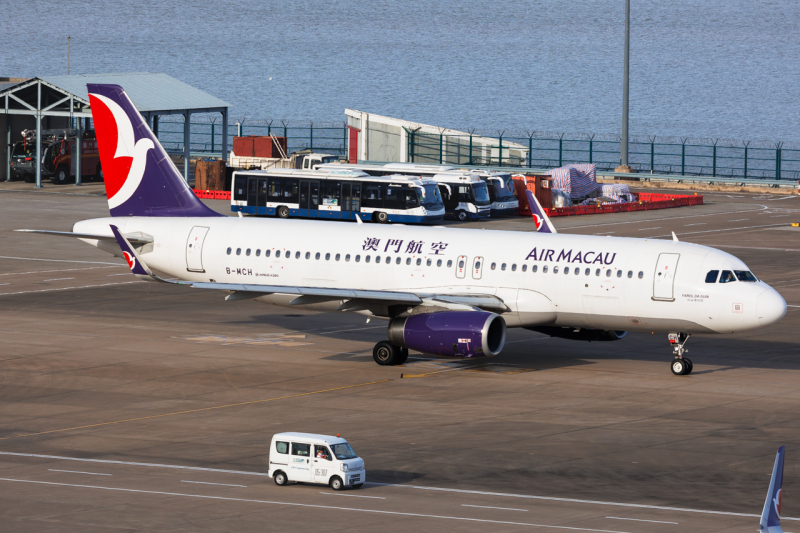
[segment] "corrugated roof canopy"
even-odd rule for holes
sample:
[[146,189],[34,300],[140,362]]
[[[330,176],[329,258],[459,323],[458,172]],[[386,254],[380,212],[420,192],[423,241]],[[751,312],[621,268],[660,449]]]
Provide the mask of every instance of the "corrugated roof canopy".
[[205,92],[163,73],[140,72],[135,73],[101,74],[55,76],[41,76],[42,80],[81,98],[88,100],[87,83],[114,84],[122,86],[140,112],[144,113],[177,111],[182,110],[217,110],[230,107],[228,103]]

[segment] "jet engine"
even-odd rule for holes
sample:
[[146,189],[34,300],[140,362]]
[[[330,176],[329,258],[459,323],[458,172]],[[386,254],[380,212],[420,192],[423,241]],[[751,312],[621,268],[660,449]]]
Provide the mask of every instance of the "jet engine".
[[542,326],[538,327],[532,327],[524,328],[534,331],[546,334],[552,337],[562,338],[571,340],[590,341],[613,341],[620,340],[626,336],[629,332],[615,330],[609,331],[597,329],[576,328],[547,326]]
[[388,340],[394,345],[430,354],[457,357],[477,357],[498,355],[504,347],[506,336],[506,324],[502,317],[493,313],[481,311],[444,311],[435,313],[427,313],[392,319],[388,328]]

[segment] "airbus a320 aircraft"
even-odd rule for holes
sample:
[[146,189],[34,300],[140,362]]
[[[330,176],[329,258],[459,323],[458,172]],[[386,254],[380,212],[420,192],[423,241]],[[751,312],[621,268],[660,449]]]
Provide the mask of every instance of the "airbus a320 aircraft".
[[[388,320],[388,341],[379,342],[372,352],[378,365],[402,365],[411,349],[428,354],[466,358],[498,355],[504,347],[507,327],[521,327],[562,338],[580,340],[620,340],[630,331],[666,333],[673,346],[672,372],[677,375],[690,374],[693,364],[685,356],[685,343],[692,333],[736,333],[774,324],[784,316],[787,304],[777,291],[755,277],[740,259],[715,249],[676,241],[557,234],[538,203],[532,198],[538,232],[523,232],[220,216],[202,203],[191,191],[123,89],[115,85],[87,85],[104,175],[111,217],[79,221],[70,232],[43,232],[71,236],[116,255],[122,254],[138,278],[229,292],[225,300],[253,299],[280,306],[331,312],[352,312]],[[181,280],[167,281],[153,270]]]

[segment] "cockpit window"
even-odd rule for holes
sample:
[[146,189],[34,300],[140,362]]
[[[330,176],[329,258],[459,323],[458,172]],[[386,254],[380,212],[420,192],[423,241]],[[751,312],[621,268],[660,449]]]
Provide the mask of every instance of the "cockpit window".
[[719,281],[719,283],[722,283],[735,282],[736,280],[732,271],[727,270],[723,270],[721,274]]
[[712,270],[707,273],[705,280],[705,283],[716,283],[717,279],[719,275],[719,270]]
[[750,282],[756,282],[757,280],[755,276],[749,271],[734,271],[736,276],[739,281]]

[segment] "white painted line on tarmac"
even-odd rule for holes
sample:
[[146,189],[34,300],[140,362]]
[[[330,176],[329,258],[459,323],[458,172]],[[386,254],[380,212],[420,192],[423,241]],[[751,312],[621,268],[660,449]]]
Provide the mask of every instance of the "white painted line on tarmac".
[[[784,226],[786,224],[769,224],[767,225],[748,226],[742,227],[732,228],[728,228],[713,230],[707,230],[695,232],[684,233],[683,232],[681,236],[700,234],[709,233],[729,231],[739,231],[747,229],[763,228],[772,227]],[[670,237],[672,235],[661,235],[657,236],[652,236],[648,238]]]
[[[703,510],[697,509],[661,506],[601,501],[529,495],[471,490],[432,487],[384,483],[366,482],[364,484],[383,486],[388,486],[402,488],[471,494],[541,500],[550,501],[555,501],[624,507],[648,509],[654,509],[683,512],[692,512],[696,513],[729,516],[751,517],[760,518],[760,514],[735,513],[731,512]],[[800,521],[800,518],[782,517],[783,520],[787,520]]]
[[713,216],[719,216],[752,212],[759,212],[768,209],[766,206],[756,205],[762,209],[749,209],[706,214],[695,214],[683,216],[672,217],[666,216],[662,218],[639,220],[632,220],[585,225],[559,228],[559,231],[564,231],[589,227],[595,228],[598,227],[611,225],[636,224],[653,221],[676,220],[687,218],[699,218]]
[[22,257],[6,256],[0,256],[0,259],[4,259],[25,260],[34,261],[57,262],[75,263],[86,264],[98,264],[103,265],[124,266],[117,263],[100,262],[92,261],[85,261],[69,260],[53,259],[31,258]]
[[647,231],[652,230],[661,229],[661,227],[657,227],[653,228],[642,228],[637,231]]
[[[21,275],[40,274],[45,273],[64,272],[83,271],[99,269],[107,269],[113,267],[106,266],[101,267],[90,267],[82,268],[62,269],[39,271],[17,272],[12,272],[8,273],[0,274],[0,276],[12,276]],[[126,265],[114,265],[117,267],[126,267]]]
[[186,483],[200,484],[211,485],[223,486],[234,487],[247,488],[247,486],[235,484],[216,483],[210,482],[195,481],[185,480],[181,480],[181,482]]
[[126,273],[117,274],[107,275],[107,277],[117,276],[121,276],[130,275],[133,273],[129,272],[124,272]]
[[1,284],[0,285],[1,286],[9,285],[12,283],[3,283]]
[[[729,516],[755,517],[760,518],[760,514],[737,513],[673,507],[588,500],[494,492],[420,486],[385,483],[365,482],[365,484],[371,485],[448,492],[529,499],[614,506],[686,512],[691,512]],[[267,473],[175,465],[152,463],[129,462],[116,460],[109,460],[47,455],[0,451],[0,455],[27,457],[97,463],[189,470],[259,476],[268,477]],[[800,521],[800,518],[782,517],[783,520]]]
[[526,509],[510,508],[499,507],[487,506],[476,505],[462,504],[462,507],[485,508],[488,509],[509,510],[510,511],[517,511],[528,512],[528,510]]
[[679,524],[676,522],[662,521],[650,520],[627,518],[608,516],[604,518],[611,519],[625,520],[632,521],[647,522],[651,523],[672,524]]
[[70,277],[68,278],[60,278],[48,279],[42,281],[44,282],[55,281],[70,280],[75,279],[74,277]]
[[361,495],[343,494],[320,491],[320,494],[339,496],[354,497],[361,498],[380,499],[384,500],[387,498],[383,497],[371,496]]
[[104,473],[97,473],[81,471],[60,470],[58,469],[48,469],[49,471],[58,472],[72,473],[81,474],[95,475],[106,476],[112,476],[112,474]]
[[686,224],[684,227],[700,225],[706,225],[706,223],[695,223],[691,224]]
[[329,510],[336,510],[377,514],[458,521],[521,526],[540,528],[603,533],[628,533],[619,531],[554,525],[482,519],[442,515],[433,515],[417,513],[331,506],[279,501],[261,500],[216,496],[146,490],[61,483],[9,478],[0,478],[0,481],[14,482],[91,489],[166,496],[172,496],[213,500],[288,506]]
[[60,291],[78,289],[92,288],[101,287],[122,285],[136,283],[144,283],[144,281],[135,281],[116,283],[101,284],[95,285],[72,287],[56,288],[27,291],[23,291],[10,293],[0,293],[0,296],[9,295],[29,294],[34,293],[38,293]]
[[745,221],[750,219],[748,218],[746,219],[738,219],[726,221],[728,222],[732,222]]
[[594,235],[606,235],[613,234],[616,232],[606,232],[602,233],[597,233]]

